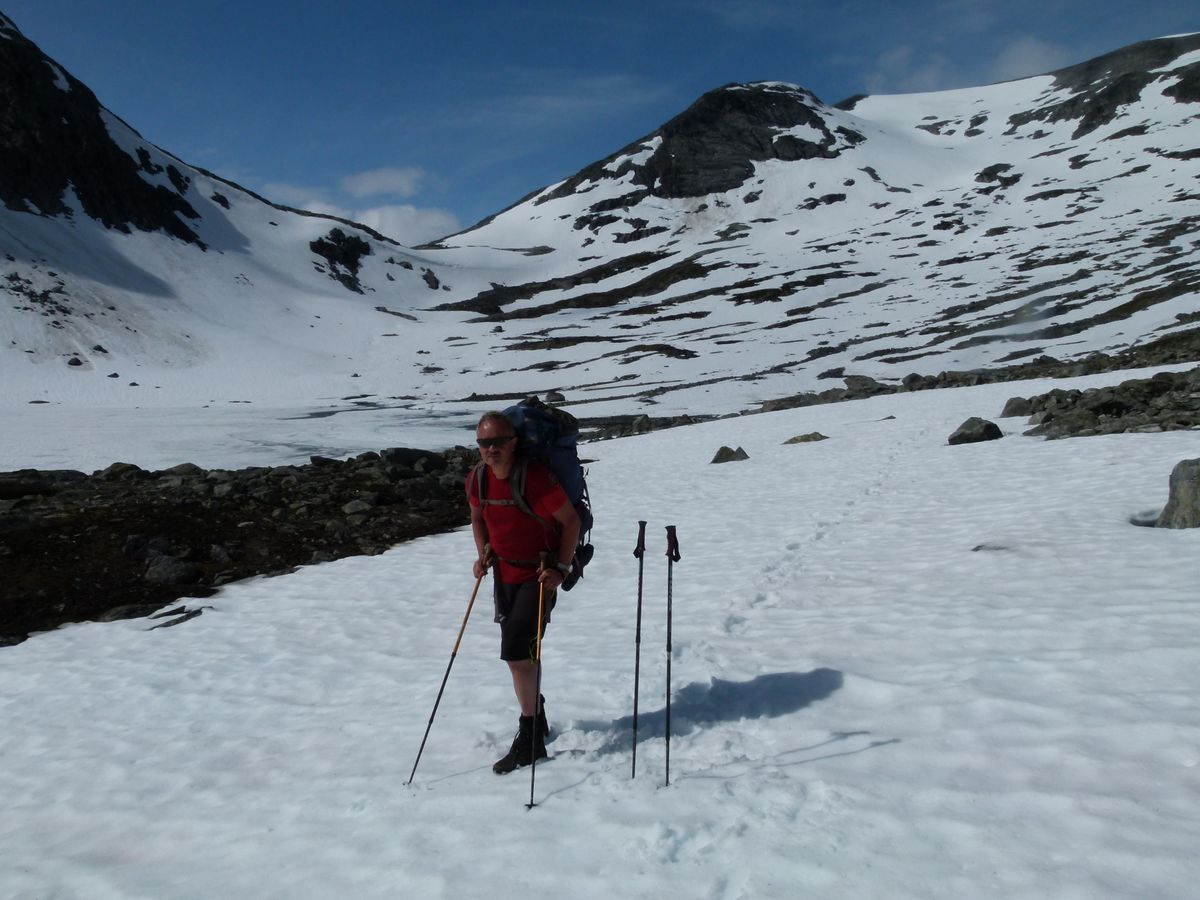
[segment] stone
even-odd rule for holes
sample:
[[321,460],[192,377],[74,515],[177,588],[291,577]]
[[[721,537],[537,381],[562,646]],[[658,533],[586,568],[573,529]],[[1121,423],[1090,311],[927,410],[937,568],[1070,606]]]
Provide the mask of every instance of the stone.
[[996,424],[978,417],[971,417],[962,424],[948,439],[949,445],[957,445],[995,440],[1003,436],[1002,432]]
[[1172,528],[1191,528],[1200,527],[1200,458],[1180,461],[1173,469],[1169,481],[1169,501],[1156,521],[1157,527]]
[[812,432],[806,434],[794,436],[785,441],[783,445],[788,445],[821,441],[828,440],[828,437],[818,432]]
[[1006,403],[1000,415],[1001,418],[1016,417],[1029,417],[1033,412],[1033,406],[1030,400],[1020,396],[1010,398]]
[[850,375],[843,378],[847,391],[854,396],[868,396],[889,391],[890,389],[873,378],[860,375]]
[[198,565],[172,556],[160,555],[149,559],[144,577],[146,581],[152,584],[171,585],[191,584],[199,580],[202,572]]
[[149,473],[134,464],[117,462],[96,473],[95,477],[102,480],[119,481],[126,481],[137,480],[149,477]]
[[711,464],[715,464],[724,463],[732,461],[740,461],[749,459],[749,455],[740,446],[735,450],[726,446],[722,446],[717,452],[711,462]]

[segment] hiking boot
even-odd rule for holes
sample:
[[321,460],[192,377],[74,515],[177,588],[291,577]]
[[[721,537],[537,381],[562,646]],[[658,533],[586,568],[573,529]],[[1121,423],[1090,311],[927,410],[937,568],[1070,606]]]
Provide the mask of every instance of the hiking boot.
[[541,728],[537,729],[536,741],[534,736],[536,718],[532,716],[520,716],[518,731],[507,754],[499,759],[493,766],[494,773],[503,775],[531,764],[535,753],[538,760],[548,757]]
[[539,708],[537,720],[543,741],[549,738],[550,734],[550,730],[545,712],[545,699],[544,695],[539,695]]

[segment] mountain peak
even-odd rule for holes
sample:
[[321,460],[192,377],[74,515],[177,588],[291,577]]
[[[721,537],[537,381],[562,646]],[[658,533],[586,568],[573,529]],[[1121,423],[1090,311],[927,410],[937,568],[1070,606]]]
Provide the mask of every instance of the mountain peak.
[[639,189],[622,198],[622,206],[649,196],[674,199],[698,197],[737,189],[754,174],[756,163],[772,160],[790,161],[836,157],[845,149],[862,140],[862,136],[846,128],[827,124],[826,108],[815,94],[801,87],[781,82],[759,82],[744,84],[729,84],[708,92],[653,133],[590,166],[537,199],[539,203],[573,194],[590,182],[625,178]]

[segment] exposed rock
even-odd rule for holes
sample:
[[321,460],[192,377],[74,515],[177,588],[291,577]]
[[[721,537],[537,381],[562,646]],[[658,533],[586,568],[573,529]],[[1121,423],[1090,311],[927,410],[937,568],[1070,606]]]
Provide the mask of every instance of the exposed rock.
[[1169,480],[1169,501],[1156,521],[1157,527],[1174,528],[1191,528],[1200,527],[1200,458],[1181,461],[1175,466]]
[[1200,329],[1191,329],[1178,332],[1146,344],[1136,346],[1112,355],[1098,352],[1078,361],[1061,361],[1049,356],[1041,356],[1028,362],[995,368],[959,371],[952,370],[933,375],[909,374],[897,386],[874,382],[881,387],[869,393],[856,394],[847,389],[830,389],[820,392],[805,392],[761,402],[759,411],[766,412],[857,399],[875,394],[937,389],[1042,378],[1066,378],[1136,368],[1192,362],[1200,357]]
[[359,293],[364,293],[358,277],[362,257],[371,254],[371,246],[358,235],[349,235],[339,228],[333,228],[325,237],[310,242],[310,250],[327,261],[329,275],[344,286]]
[[[154,163],[148,148],[140,147],[137,160],[114,142],[97,97],[82,83],[52,61],[7,20],[0,18],[0,108],[3,112],[3,125],[0,129],[0,201],[15,211],[52,216],[72,214],[66,195],[68,187],[85,214],[118,231],[163,231],[186,242],[201,244],[196,233],[182,219],[199,219],[196,211],[184,196],[189,186],[171,179],[171,187],[156,182],[163,167]],[[154,154],[165,162],[167,158],[155,149]]]
[[852,397],[869,396],[881,393],[890,392],[889,388],[876,380],[867,376],[857,375],[850,375],[843,378],[847,391]]
[[1160,372],[1147,379],[1131,379],[1116,385],[1082,391],[1055,389],[1029,399],[1033,427],[1025,434],[1053,438],[1131,432],[1150,432],[1200,428],[1200,367],[1187,372]]
[[958,427],[948,439],[949,445],[957,445],[995,440],[1001,438],[1003,435],[999,427],[994,423],[979,417],[971,417]]
[[[1200,36],[1192,34],[1141,42],[1064,69],[1054,72],[1055,88],[1072,91],[1068,98],[1010,117],[1010,133],[1032,121],[1051,122],[1074,120],[1078,122],[1073,138],[1077,139],[1114,120],[1119,114],[1121,107],[1137,100],[1144,88],[1156,81],[1159,72],[1181,56],[1200,47]],[[1180,94],[1177,99],[1188,102],[1187,88],[1178,85],[1173,89]],[[1185,68],[1189,72],[1200,70],[1200,65],[1194,62]]]
[[735,450],[726,446],[722,446],[717,452],[711,461],[712,464],[726,463],[732,461],[740,461],[749,459],[749,455],[740,446]]
[[461,483],[476,455],[463,447],[441,453],[407,448],[391,448],[350,460],[315,459],[308,465],[208,471],[187,463],[154,473],[125,462],[92,473],[26,470],[0,474],[0,539],[5,577],[0,582],[0,643],[15,643],[31,633],[74,621],[146,615],[183,596],[207,597],[223,584],[256,575],[281,573],[316,561],[381,552],[401,541],[458,527],[469,521]]
[[203,570],[197,564],[166,555],[154,556],[148,563],[144,577],[149,584],[168,586],[190,584],[196,583],[203,575]]
[[[623,207],[651,195],[666,198],[698,197],[736,189],[754,175],[755,163],[773,159],[788,161],[836,157],[863,140],[863,136],[844,128],[831,129],[819,111],[820,100],[807,90],[774,83],[730,85],[708,92],[653,134],[588,167],[540,199],[539,203],[574,193],[588,181],[625,178],[643,190],[618,199]],[[631,162],[651,138],[662,138],[654,152],[642,163]],[[810,140],[788,133],[799,126],[814,138]],[[609,210],[595,203],[590,212],[599,213]]]
[[795,436],[783,442],[786,445],[815,442],[828,440],[828,437],[818,432],[812,432]]
[[1027,417],[1033,414],[1032,402],[1026,398],[1020,397],[1013,397],[1007,401],[1000,415],[1002,418],[1015,417]]
[[643,414],[603,417],[587,417],[579,419],[580,439],[590,441],[624,437],[712,420],[714,416],[693,416],[685,415],[670,417],[653,417]]

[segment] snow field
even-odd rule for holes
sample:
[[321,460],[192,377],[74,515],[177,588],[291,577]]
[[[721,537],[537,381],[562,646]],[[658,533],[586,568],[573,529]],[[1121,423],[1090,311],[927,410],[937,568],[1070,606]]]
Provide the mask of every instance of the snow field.
[[[150,620],[69,626],[0,652],[0,755],[0,896],[75,898],[518,897],[533,891],[582,897],[627,897],[1056,898],[1192,897],[1200,753],[1194,564],[1200,534],[1133,527],[1129,518],[1163,506],[1170,467],[1200,447],[1193,432],[1044,441],[1020,436],[1024,420],[999,420],[1008,436],[987,444],[947,447],[946,436],[969,415],[993,417],[1008,397],[1048,389],[1038,382],[910,394],[733,419],[585,446],[596,516],[596,557],[580,587],[560,598],[543,650],[553,758],[536,769],[536,808],[528,811],[529,769],[499,779],[489,771],[514,731],[515,705],[498,649],[487,584],[481,589],[413,784],[405,786],[470,595],[473,546],[466,530],[402,545],[380,557],[350,559],[232,586],[189,607],[212,607],[182,626],[147,632]],[[671,785],[664,779],[666,524],[677,524],[683,558],[674,566]],[[637,519],[647,520],[637,779],[630,780]],[[749,461],[709,466],[720,444],[745,447]],[[830,440],[784,447],[786,438],[816,430]]]

